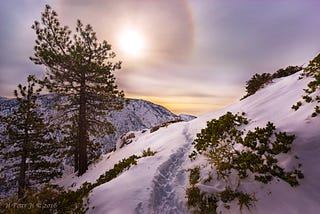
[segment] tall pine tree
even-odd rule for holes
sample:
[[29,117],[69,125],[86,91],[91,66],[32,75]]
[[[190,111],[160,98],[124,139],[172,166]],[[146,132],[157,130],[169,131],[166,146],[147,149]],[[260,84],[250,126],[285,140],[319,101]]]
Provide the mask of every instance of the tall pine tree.
[[47,182],[51,179],[62,174],[61,162],[59,158],[59,147],[53,136],[53,130],[50,125],[46,123],[37,103],[37,97],[41,89],[42,88],[35,89],[34,76],[29,76],[27,86],[18,85],[18,90],[14,91],[18,105],[16,109],[11,114],[1,117],[1,122],[4,126],[3,127],[0,155],[5,161],[4,165],[1,166],[0,173],[6,176],[2,185],[6,185],[6,189],[15,189],[11,187],[17,187],[19,199],[23,196],[25,190],[30,188],[35,185]]
[[88,159],[88,150],[95,151],[91,146],[100,144],[97,139],[103,134],[113,133],[114,129],[111,123],[102,122],[101,118],[108,115],[111,110],[120,110],[123,106],[123,92],[117,89],[114,76],[112,72],[120,68],[122,62],[114,62],[111,60],[115,57],[115,53],[111,51],[111,45],[104,41],[99,44],[95,33],[90,25],[85,26],[78,20],[77,22],[76,31],[73,35],[67,26],[61,26],[56,12],[47,5],[41,19],[41,23],[36,21],[32,27],[35,31],[37,36],[34,57],[30,57],[34,64],[46,65],[46,76],[41,83],[47,87],[49,91],[57,94],[66,96],[69,101],[60,103],[60,109],[68,120],[69,139],[73,148],[72,151],[74,156],[75,170],[80,175],[86,172],[90,159]]

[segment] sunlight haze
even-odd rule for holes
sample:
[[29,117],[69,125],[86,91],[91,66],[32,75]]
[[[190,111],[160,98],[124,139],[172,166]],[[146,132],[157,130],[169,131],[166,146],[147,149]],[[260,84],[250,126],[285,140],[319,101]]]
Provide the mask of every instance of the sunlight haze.
[[1,18],[0,51],[0,96],[12,97],[16,85],[24,82],[28,74],[32,73],[41,78],[43,69],[34,65],[28,58],[33,55],[33,50],[35,35],[30,27],[34,20],[38,20],[47,3],[57,12],[62,25],[67,25],[74,31],[76,20],[80,19],[84,24],[90,24],[97,33],[97,37],[99,41],[105,40],[112,45],[112,49],[117,55],[116,60],[122,61],[122,70],[115,72],[117,84],[123,89],[127,97],[141,98],[155,102],[164,106],[176,113],[185,113],[200,115],[236,102],[245,94],[245,83],[253,74],[267,72],[272,73],[279,69],[292,65],[301,65],[307,63],[320,49],[320,29],[316,27],[320,16],[318,10],[320,3],[314,0],[261,1],[232,0],[228,1],[212,0],[165,0],[159,1],[137,0],[125,0],[121,1],[111,0],[104,1],[68,0],[47,1],[25,0],[0,1]]

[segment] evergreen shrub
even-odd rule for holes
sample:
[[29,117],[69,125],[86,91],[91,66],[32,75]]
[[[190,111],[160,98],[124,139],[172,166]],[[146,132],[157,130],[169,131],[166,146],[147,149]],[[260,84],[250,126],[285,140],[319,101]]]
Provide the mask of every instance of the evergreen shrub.
[[[189,157],[194,161],[199,155],[203,155],[207,158],[207,162],[211,167],[212,171],[207,179],[201,178],[200,173],[206,164],[190,169],[189,182],[191,187],[186,190],[187,199],[189,208],[195,213],[201,213],[209,207],[212,213],[216,213],[217,204],[222,203],[225,208],[230,208],[230,203],[236,199],[241,213],[244,206],[249,209],[254,206],[256,199],[253,192],[246,192],[242,184],[245,179],[252,179],[254,181],[266,184],[275,179],[284,181],[292,187],[299,186],[299,180],[305,177],[300,169],[301,165],[291,170],[284,169],[278,163],[277,156],[290,152],[295,136],[282,132],[277,132],[274,123],[268,122],[264,128],[257,127],[253,130],[246,131],[244,128],[249,122],[244,113],[240,115],[227,112],[225,115],[207,122],[207,127],[202,129],[193,143],[195,149]],[[209,183],[212,179],[212,174],[216,177],[218,181],[223,181],[225,190],[208,192],[200,189],[199,183]],[[215,204],[207,204],[212,200]],[[234,182],[234,177],[237,181],[236,185]]]

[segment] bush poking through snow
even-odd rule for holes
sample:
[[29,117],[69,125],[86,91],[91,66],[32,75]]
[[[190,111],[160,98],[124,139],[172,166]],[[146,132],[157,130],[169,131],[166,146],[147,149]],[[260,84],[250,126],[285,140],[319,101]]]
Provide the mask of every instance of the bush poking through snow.
[[125,171],[129,169],[132,165],[137,165],[137,160],[143,157],[152,156],[157,153],[149,148],[143,152],[142,156],[132,155],[129,157],[123,159],[116,164],[115,164],[113,168],[107,171],[97,179],[95,183],[85,182],[80,188],[75,191],[69,190],[65,191],[61,187],[50,185],[49,184],[38,190],[34,189],[27,191],[24,198],[20,199],[16,197],[9,198],[1,201],[0,204],[0,210],[6,213],[24,213],[28,210],[28,213],[77,213],[82,214],[86,213],[89,209],[89,205],[88,196],[91,191],[96,187],[100,185],[108,182],[115,178]]
[[210,214],[217,214],[216,210],[218,206],[217,205],[218,200],[215,195],[211,194],[207,194],[201,191],[198,186],[192,185],[192,187],[191,187],[186,190],[187,200],[187,204],[193,213]]
[[[211,167],[207,179],[200,177],[201,172],[206,166],[197,167],[189,170],[190,172],[189,180],[191,187],[186,190],[188,201],[188,205],[195,213],[199,212],[203,213],[209,206],[214,209],[210,211],[215,214],[220,204],[225,208],[230,209],[230,202],[237,200],[240,211],[241,212],[244,206],[250,209],[256,200],[254,193],[244,191],[244,187],[242,184],[244,179],[260,182],[266,184],[270,182],[275,178],[283,180],[293,187],[299,185],[298,179],[302,179],[304,175],[299,169],[295,168],[290,171],[286,170],[278,165],[277,155],[288,153],[291,149],[291,145],[295,139],[295,135],[289,135],[285,132],[276,132],[276,127],[269,121],[264,128],[256,127],[255,129],[244,134],[244,126],[248,124],[248,119],[244,117],[244,113],[241,115],[233,115],[230,111],[219,118],[207,122],[207,127],[197,134],[197,137],[193,143],[195,149],[190,156],[192,160],[196,159],[198,155],[202,155],[206,157],[208,162]],[[213,176],[224,185],[223,190],[210,192],[201,190],[201,184],[210,185]],[[195,205],[196,195],[198,202],[203,205]],[[206,204],[210,202],[215,201],[215,205]]]
[[227,186],[224,191],[220,192],[219,195],[219,199],[223,202],[225,207],[228,209],[230,209],[230,205],[227,204],[233,201],[233,200],[238,199],[238,203],[240,211],[241,212],[243,208],[243,206],[246,206],[249,210],[254,204],[254,203],[256,200],[253,194],[251,194],[241,191],[237,190],[233,190],[229,187]]
[[88,209],[87,205],[88,201],[83,201],[83,197],[80,192],[68,191],[63,190],[63,188],[54,185],[46,184],[42,188],[38,189],[31,189],[27,190],[24,198],[20,199],[16,196],[11,198],[3,199],[0,203],[0,213],[11,213],[20,214],[30,213],[34,214],[53,213],[73,213],[84,214]]
[[290,108],[294,109],[296,111],[302,106],[302,102],[300,101],[298,101],[298,102]]
[[175,123],[182,122],[185,120],[179,119],[175,119],[177,120],[173,120],[162,123],[161,125],[155,126],[150,129],[150,133],[152,133],[158,130],[163,127],[167,127],[169,125]]
[[225,115],[221,116],[218,120],[214,119],[207,122],[207,128],[201,130],[201,132],[197,134],[197,137],[193,143],[196,150],[194,150],[190,157],[192,159],[196,157],[197,155],[207,151],[208,149],[216,147],[220,140],[228,139],[229,141],[233,141],[240,137],[244,133],[236,128],[248,124],[248,120],[245,117],[237,115],[233,115],[231,112],[227,112]]
[[142,155],[142,157],[154,156],[157,152],[151,150],[150,147],[146,150],[143,150]]
[[197,168],[189,169],[190,173],[189,178],[189,183],[192,185],[194,185],[198,183],[200,178],[200,167],[195,167]]
[[134,133],[132,132],[128,132],[130,133],[127,133],[121,136],[120,139],[120,148],[123,148],[124,146],[129,144],[132,143],[132,139],[136,137]]
[[241,99],[244,99],[256,93],[259,89],[263,88],[263,87],[274,79],[289,76],[297,72],[302,70],[302,67],[300,66],[288,66],[288,67],[284,69],[280,69],[276,71],[276,72],[272,74],[268,73],[258,74],[257,73],[252,76],[251,79],[246,82],[246,90],[247,94]]
[[92,189],[102,184],[110,181],[118,176],[118,175],[127,170],[132,166],[135,165],[137,165],[137,160],[142,157],[140,157],[135,155],[133,155],[128,158],[121,160],[119,163],[115,164],[113,168],[107,171],[97,179],[96,183],[92,184]]
[[271,82],[272,78],[272,77],[270,73],[266,73],[260,74],[257,73],[251,77],[251,79],[246,82],[246,91],[247,93],[242,99],[246,98],[254,94],[260,89],[264,87],[267,83]]
[[272,79],[286,77],[296,73],[302,70],[304,68],[301,66],[288,66],[288,67],[277,70],[276,72],[272,74]]
[[[319,106],[320,100],[320,53],[319,55],[314,58],[314,59],[310,61],[309,65],[305,68],[303,75],[302,73],[302,78],[305,77],[310,77],[314,78],[307,84],[308,88],[304,89],[305,93],[306,94],[302,96],[302,99],[307,103],[317,103],[312,114],[310,115],[313,117],[320,115],[320,104]],[[302,106],[302,102],[298,100],[297,104],[292,106],[292,108],[296,111]]]

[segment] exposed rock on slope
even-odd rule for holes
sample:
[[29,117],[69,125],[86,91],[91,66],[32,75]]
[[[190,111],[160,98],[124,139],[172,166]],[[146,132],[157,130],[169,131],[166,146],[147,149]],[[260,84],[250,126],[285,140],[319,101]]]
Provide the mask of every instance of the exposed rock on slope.
[[[116,111],[112,112],[111,117],[107,119],[115,126],[116,132],[103,138],[104,147],[104,151],[108,151],[110,149],[115,147],[117,139],[124,134],[130,131],[138,131],[144,129],[153,127],[161,124],[168,121],[176,120],[180,119],[185,120],[190,120],[196,117],[188,115],[188,116],[183,115],[181,116],[176,115],[165,108],[159,105],[152,103],[148,101],[135,99],[126,99],[130,102],[120,111]],[[0,97],[0,114],[5,115],[10,114],[14,108],[18,105],[15,99],[11,99]],[[43,95],[39,97],[39,101],[41,104],[41,110],[47,115],[54,114],[54,111],[49,111],[45,106],[55,105],[53,101],[54,95]]]

